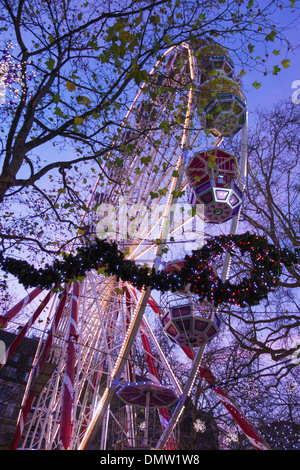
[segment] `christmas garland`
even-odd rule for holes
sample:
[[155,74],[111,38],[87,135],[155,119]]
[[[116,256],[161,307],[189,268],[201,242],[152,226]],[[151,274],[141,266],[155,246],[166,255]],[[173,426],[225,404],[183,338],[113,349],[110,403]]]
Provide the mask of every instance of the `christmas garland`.
[[[64,254],[62,260],[56,259],[52,266],[48,265],[41,269],[37,269],[25,261],[18,260],[0,255],[0,265],[4,271],[17,277],[19,282],[26,287],[39,287],[49,289],[61,284],[84,278],[88,271],[95,269],[104,274],[129,282],[138,289],[149,288],[163,292],[174,292],[182,290],[185,286],[189,285],[190,291],[198,296],[201,301],[207,300],[213,302],[215,306],[224,303],[234,304],[243,307],[250,305],[256,305],[278,286],[283,264],[289,266],[300,263],[298,257],[287,250],[281,250],[268,243],[266,238],[246,233],[241,235],[222,235],[208,240],[205,246],[184,258],[184,265],[182,269],[172,274],[164,270],[157,272],[150,268],[138,265],[132,260],[125,259],[124,253],[120,251],[115,243],[110,243],[105,240],[96,239],[95,244],[88,247],[82,247],[78,250],[76,255]],[[238,249],[242,256],[249,252],[252,265],[250,275],[237,284],[232,283],[227,280],[223,281],[215,273],[212,267],[213,261],[220,255],[225,252],[233,253],[233,249]]]

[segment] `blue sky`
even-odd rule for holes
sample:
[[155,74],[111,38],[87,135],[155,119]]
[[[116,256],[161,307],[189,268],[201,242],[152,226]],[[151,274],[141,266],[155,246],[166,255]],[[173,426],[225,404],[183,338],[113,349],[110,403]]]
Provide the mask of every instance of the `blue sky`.
[[[291,28],[287,28],[284,32],[288,39],[294,47],[287,52],[281,44],[279,40],[275,39],[274,42],[269,42],[268,45],[270,52],[267,63],[268,73],[266,76],[256,71],[248,71],[246,75],[242,77],[242,82],[244,91],[248,106],[249,114],[249,124],[251,124],[253,117],[252,113],[259,107],[271,108],[281,100],[292,99],[292,94],[300,88],[300,36],[299,31],[300,25],[296,21]],[[283,26],[296,18],[296,12],[280,17],[279,23]],[[285,69],[280,62],[286,59],[290,60],[289,67]],[[276,76],[272,74],[273,66],[277,66],[281,69]],[[252,55],[260,55],[260,48],[254,43],[255,51]],[[256,81],[262,84],[258,90],[251,84]],[[299,80],[296,88],[292,88],[293,82]],[[280,51],[279,55],[275,55],[271,52],[274,50]],[[298,97],[300,99],[300,92]]]
[[[251,117],[256,108],[263,107],[271,107],[282,100],[292,100],[292,94],[300,88],[300,70],[299,63],[300,55],[300,51],[298,48],[291,57],[290,65],[286,70],[282,67],[280,72],[276,75],[269,74],[265,77],[261,76],[254,72],[244,76],[242,82],[250,116],[249,117],[249,122],[251,126]],[[261,83],[261,87],[257,89],[251,84],[256,80]],[[276,60],[271,61],[277,64],[282,60],[276,56]],[[295,84],[297,88],[292,88],[292,83],[298,80],[299,84]]]

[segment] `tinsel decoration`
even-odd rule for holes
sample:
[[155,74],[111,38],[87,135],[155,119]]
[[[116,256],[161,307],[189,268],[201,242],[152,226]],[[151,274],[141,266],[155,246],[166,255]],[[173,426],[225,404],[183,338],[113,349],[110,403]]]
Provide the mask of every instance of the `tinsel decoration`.
[[[189,284],[190,291],[198,296],[201,301],[205,300],[213,302],[215,306],[226,303],[237,305],[241,307],[256,305],[278,286],[283,265],[288,266],[299,264],[299,257],[286,249],[282,250],[269,243],[265,237],[258,236],[248,233],[238,235],[222,235],[209,239],[202,248],[185,257],[183,268],[179,271],[172,273],[162,270],[158,272],[151,268],[138,265],[135,261],[126,259],[124,253],[119,250],[116,244],[103,240],[96,239],[94,245],[79,248],[76,255],[64,254],[62,260],[56,259],[51,266],[47,264],[44,268],[37,269],[25,261],[18,260],[0,255],[0,265],[4,272],[14,275],[25,288],[32,287],[39,287],[49,289],[61,284],[70,282],[76,279],[83,279],[88,271],[94,270],[110,276],[116,276],[117,280],[128,281],[135,287],[139,289],[150,287],[161,292],[174,292],[179,291]],[[235,250],[239,250],[241,255],[249,254],[252,265],[249,275],[236,284],[218,277],[213,269],[213,263],[216,258],[226,252],[233,254]]]

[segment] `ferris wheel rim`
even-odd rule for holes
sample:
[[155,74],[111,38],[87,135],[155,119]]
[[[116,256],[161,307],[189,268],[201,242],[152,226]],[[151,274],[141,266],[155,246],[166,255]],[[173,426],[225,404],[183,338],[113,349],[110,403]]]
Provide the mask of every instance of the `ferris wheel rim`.
[[[144,310],[151,296],[151,291],[148,289],[143,291],[137,303],[138,306],[133,316],[130,333],[128,336],[130,340],[126,340],[123,344],[123,348],[120,352],[112,372],[111,377],[112,381],[119,379],[122,372],[122,368],[124,360],[129,352],[131,345],[129,341],[134,341],[136,333],[143,316]],[[178,157],[175,167],[177,169],[181,168],[183,177],[184,164],[181,163],[187,159],[187,151],[190,143],[188,139],[188,126],[190,115],[188,115],[183,127],[184,131],[181,142],[182,155]],[[106,400],[105,404],[109,405],[114,392],[112,383],[106,389],[98,405],[101,408]],[[79,449],[84,449],[90,441],[89,429],[87,429],[78,446]],[[100,181],[100,175],[96,182],[90,198],[87,204],[89,208]],[[130,109],[133,110],[136,103],[142,92],[142,88],[137,95]],[[130,259],[138,259],[138,254],[135,258],[134,250],[126,256]],[[173,199],[170,197],[165,209],[167,213]],[[183,45],[188,51],[189,57],[192,58],[192,54],[188,45]],[[179,180],[177,176],[173,178],[174,189]],[[236,231],[237,216],[233,222],[232,229]],[[192,102],[192,91],[190,91],[188,100],[191,106]],[[165,55],[169,54],[177,48],[172,47],[167,52],[166,50]],[[157,255],[156,259],[159,263],[154,262],[154,266],[157,267],[160,263],[160,259]],[[89,423],[90,430],[96,423],[99,424],[99,420],[97,418],[92,427]],[[243,175],[246,176],[246,166],[244,165]],[[97,409],[94,413],[93,420],[97,415]],[[86,211],[82,219],[82,223],[86,215]],[[156,66],[152,70],[153,74]],[[193,67],[191,67],[191,71],[194,71]],[[219,144],[221,141],[215,141]],[[75,246],[75,240],[72,245]],[[172,194],[172,190],[168,193]],[[191,380],[195,379],[191,376]],[[190,110],[186,113],[189,114]],[[161,247],[164,245],[158,245]],[[182,183],[182,178],[180,183]]]

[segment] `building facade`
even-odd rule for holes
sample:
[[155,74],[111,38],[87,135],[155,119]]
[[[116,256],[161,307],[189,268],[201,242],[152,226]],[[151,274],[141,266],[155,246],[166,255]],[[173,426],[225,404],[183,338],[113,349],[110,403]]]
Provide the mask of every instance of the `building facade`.
[[[15,434],[17,421],[22,404],[22,400],[38,344],[37,338],[27,338],[25,337],[7,361],[2,366],[0,372],[0,450],[9,450]],[[6,349],[14,340],[16,335],[12,333],[0,329],[0,341],[4,342]]]

